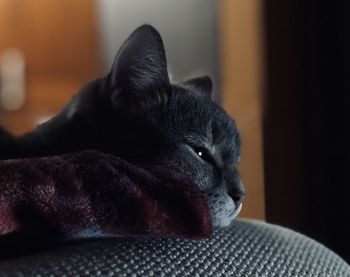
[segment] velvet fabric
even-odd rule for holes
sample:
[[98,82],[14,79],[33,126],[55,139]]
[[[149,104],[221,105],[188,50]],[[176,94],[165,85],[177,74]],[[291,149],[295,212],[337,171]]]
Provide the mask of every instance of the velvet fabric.
[[153,168],[144,168],[136,166],[114,156],[95,151],[84,151],[76,153],[50,157],[7,160],[0,161],[0,236],[5,237],[14,233],[23,234],[27,237],[62,239],[67,239],[76,237],[88,230],[97,228],[102,236],[137,235],[178,236],[199,239],[208,237],[212,232],[211,218],[205,197],[196,186],[177,173]]

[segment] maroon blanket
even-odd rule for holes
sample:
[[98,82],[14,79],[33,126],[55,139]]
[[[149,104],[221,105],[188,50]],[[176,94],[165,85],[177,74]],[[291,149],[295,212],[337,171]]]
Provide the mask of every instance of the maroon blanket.
[[146,170],[130,164],[125,161],[112,156],[94,151],[83,152],[52,157],[0,161],[0,235],[15,233],[39,235],[44,237],[75,238],[90,236],[147,235],[181,236],[189,238],[206,238],[212,233],[210,214],[205,198],[196,186],[188,182],[182,177],[174,173],[155,170]]

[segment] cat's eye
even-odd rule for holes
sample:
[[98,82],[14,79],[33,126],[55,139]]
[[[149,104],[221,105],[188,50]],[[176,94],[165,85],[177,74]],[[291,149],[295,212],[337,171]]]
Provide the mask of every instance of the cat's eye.
[[200,147],[192,147],[193,149],[200,158],[209,163],[213,165],[215,165],[216,164],[214,159],[207,149]]

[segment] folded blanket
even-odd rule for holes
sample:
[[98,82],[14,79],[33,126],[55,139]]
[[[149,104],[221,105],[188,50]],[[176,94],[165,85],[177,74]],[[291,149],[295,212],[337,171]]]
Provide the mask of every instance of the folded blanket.
[[0,235],[10,234],[14,232],[42,237],[58,238],[62,239],[96,236],[145,235],[180,236],[190,238],[205,238],[211,234],[212,228],[209,210],[205,198],[197,187],[189,182],[184,177],[172,172],[140,168],[113,156],[95,151],[86,151],[61,156],[0,161]]

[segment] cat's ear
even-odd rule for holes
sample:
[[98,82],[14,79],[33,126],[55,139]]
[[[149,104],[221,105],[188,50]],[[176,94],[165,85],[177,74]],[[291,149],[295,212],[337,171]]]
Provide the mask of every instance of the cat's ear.
[[184,86],[187,87],[191,88],[197,92],[198,92],[203,95],[210,97],[212,93],[213,87],[213,83],[210,77],[208,76],[204,76],[200,77],[197,77],[189,80],[183,83]]
[[112,87],[112,98],[113,102],[118,101],[119,93],[137,95],[144,92],[157,91],[164,89],[170,86],[167,70],[167,65],[165,52],[162,40],[156,29],[149,25],[142,25],[135,30],[123,44],[117,54],[113,64],[112,69],[108,77],[110,86]]

